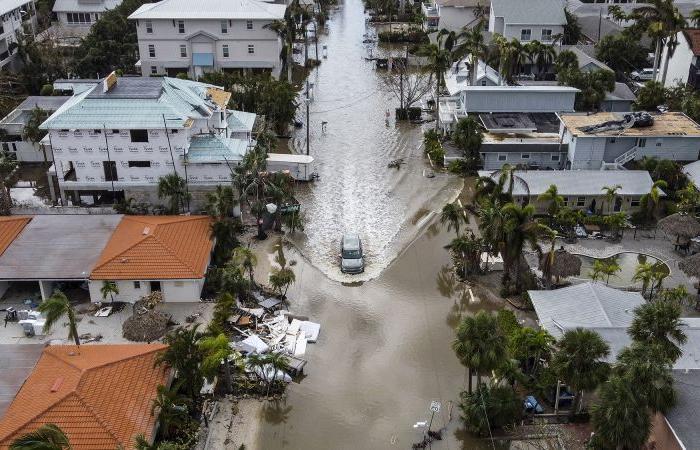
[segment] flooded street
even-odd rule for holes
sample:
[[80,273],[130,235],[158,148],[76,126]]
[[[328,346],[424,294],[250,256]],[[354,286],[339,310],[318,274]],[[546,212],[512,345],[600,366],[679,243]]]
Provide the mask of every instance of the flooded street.
[[[321,333],[317,343],[309,345],[305,358],[309,361],[306,378],[288,387],[286,400],[278,403],[266,403],[261,417],[262,423],[258,449],[362,449],[411,448],[411,444],[420,441],[422,431],[413,429],[413,423],[430,419],[428,407],[432,399],[442,402],[442,411],[434,418],[433,429],[440,429],[449,421],[449,401],[456,402],[465,382],[465,371],[450,348],[460,316],[480,309],[496,309],[500,305],[477,303],[471,304],[462,284],[455,283],[449,270],[450,257],[443,247],[453,236],[433,223],[378,279],[352,286],[328,279],[292,249],[287,250],[287,257],[299,261],[295,269],[297,281],[290,290],[291,310],[322,324]],[[489,440],[471,440],[460,430],[459,411],[455,404],[452,414],[453,418],[443,441],[433,443],[432,449],[467,449],[492,448]]]
[[[346,0],[331,14],[326,33],[320,36],[319,48],[327,44],[328,56],[310,76],[309,82],[313,84],[313,100],[310,106],[310,153],[315,159],[315,168],[321,179],[317,182],[301,188],[297,195],[304,208],[306,221],[306,237],[298,245],[311,262],[330,278],[342,281],[368,280],[377,276],[424,227],[432,211],[454,197],[461,187],[461,180],[440,174],[433,178],[425,178],[424,173],[429,167],[419,147],[422,137],[421,126],[394,122],[394,108],[398,106],[398,100],[390,95],[382,83],[383,73],[375,70],[374,62],[365,60],[371,49],[374,57],[387,51],[372,44],[362,44],[363,35],[366,31],[362,0]],[[344,232],[356,232],[361,236],[367,255],[367,267],[364,275],[348,277],[342,275],[338,269],[339,240]],[[294,134],[291,144],[297,153],[306,152],[306,128],[301,128]],[[403,157],[406,163],[399,170],[388,168],[387,162]],[[299,109],[299,119],[305,122],[305,107],[302,103]],[[309,55],[314,56],[314,46],[310,45]],[[386,110],[390,110],[390,119],[386,120]],[[322,130],[322,122],[327,122],[326,129]]]

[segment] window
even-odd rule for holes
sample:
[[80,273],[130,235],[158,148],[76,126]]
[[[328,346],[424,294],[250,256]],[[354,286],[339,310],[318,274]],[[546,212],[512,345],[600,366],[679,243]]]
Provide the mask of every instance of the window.
[[101,134],[102,130],[98,129],[93,129],[93,134]]
[[148,142],[148,134],[147,130],[139,129],[133,129],[128,131],[130,131],[131,142]]
[[532,30],[530,29],[521,29],[521,41],[529,41],[531,40]]
[[152,22],[151,20],[146,20],[145,23],[146,33],[151,34],[153,33],[153,29]]
[[228,32],[228,21],[226,20],[222,20],[221,23],[221,33],[223,34],[227,34]]
[[115,161],[103,161],[103,165],[104,175],[105,181],[118,181],[117,169]]
[[151,66],[151,74],[153,75],[157,75],[158,71],[157,72],[157,67],[155,66]]
[[128,161],[128,167],[130,168],[134,167],[145,168],[150,168],[151,166],[151,162],[149,161]]
[[640,147],[645,147],[646,145],[646,138],[638,138],[637,141],[637,146]]
[[660,140],[659,142],[658,139],[655,145],[658,147],[661,147],[662,144]]
[[248,54],[254,54],[255,52],[254,44],[249,44],[248,47]]
[[175,281],[174,284],[175,287],[184,287],[184,281]]
[[585,206],[585,197],[577,197],[576,204],[577,207],[581,207]]
[[179,20],[177,21],[178,33],[180,34],[184,34],[185,32],[185,25],[184,20]]
[[498,161],[506,161],[507,159],[507,155],[505,154],[498,154]]
[[541,34],[541,40],[545,42],[553,40],[552,39],[552,29],[542,29]]
[[560,155],[558,154],[551,154],[551,161],[556,162],[560,161]]
[[70,24],[90,24],[92,21],[92,17],[90,13],[67,13],[67,22]]
[[247,20],[246,23],[246,29],[251,30],[253,29],[253,21],[251,20]]
[[616,142],[616,138],[610,138],[609,141],[609,143],[614,143]]
[[117,129],[113,129],[111,130],[112,134],[118,134],[121,132]]
[[134,289],[139,289],[141,288],[140,281],[134,281],[133,283]]
[[151,58],[155,58],[156,56],[156,54],[154,44],[150,44],[148,45],[148,49],[149,57]]
[[640,205],[640,199],[638,198],[636,199],[632,199],[630,204],[632,208],[633,207],[639,207]]
[[562,197],[563,203],[564,206],[568,206],[568,201],[569,201],[568,197]]
[[487,85],[487,81],[486,80],[482,80],[481,82],[481,86],[485,86]]
[[229,46],[227,45],[223,45],[222,48],[223,57],[226,58],[230,57],[229,56]]
[[521,159],[529,160],[530,158],[530,154],[528,153],[522,153],[521,155]]
[[186,45],[181,45],[179,46],[180,50],[180,57],[186,58],[187,56],[187,49]]

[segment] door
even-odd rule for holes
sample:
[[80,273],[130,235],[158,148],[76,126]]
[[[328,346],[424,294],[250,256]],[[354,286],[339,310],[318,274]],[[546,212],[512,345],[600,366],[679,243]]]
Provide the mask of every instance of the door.
[[616,197],[614,205],[614,212],[619,212],[621,211],[622,203],[622,198],[620,197]]
[[150,288],[151,292],[160,291],[161,291],[161,285],[160,281],[150,281]]

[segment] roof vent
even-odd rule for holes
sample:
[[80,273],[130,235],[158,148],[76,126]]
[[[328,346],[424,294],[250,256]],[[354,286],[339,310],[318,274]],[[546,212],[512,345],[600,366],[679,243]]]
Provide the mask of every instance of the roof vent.
[[53,392],[57,392],[61,386],[63,381],[63,378],[57,378],[53,384],[50,391]]
[[128,261],[128,259],[126,258],[122,258],[120,261],[120,262],[125,263],[129,262]]
[[150,227],[145,227],[143,230],[143,235],[148,235],[150,232]]

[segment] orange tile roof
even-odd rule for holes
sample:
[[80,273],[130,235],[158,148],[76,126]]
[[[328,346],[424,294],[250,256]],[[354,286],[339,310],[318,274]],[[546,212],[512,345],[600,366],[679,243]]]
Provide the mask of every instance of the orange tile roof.
[[28,222],[31,220],[31,216],[7,216],[5,217],[0,217],[0,254],[1,256],[4,252],[20,233]]
[[211,219],[207,216],[125,216],[117,227],[89,278],[99,280],[150,280],[173,279],[196,279],[204,277],[213,244],[210,227]]
[[7,449],[13,440],[48,423],[54,423],[66,433],[73,449],[101,450],[118,448],[133,449],[135,436],[143,433],[148,441],[152,440],[156,419],[151,413],[152,400],[156,397],[157,386],[168,382],[168,370],[164,366],[154,367],[155,358],[166,346],[162,344],[136,344],[106,345],[94,344],[77,347],[73,345],[58,345],[46,347],[35,368],[20,390],[0,422],[0,449]]

